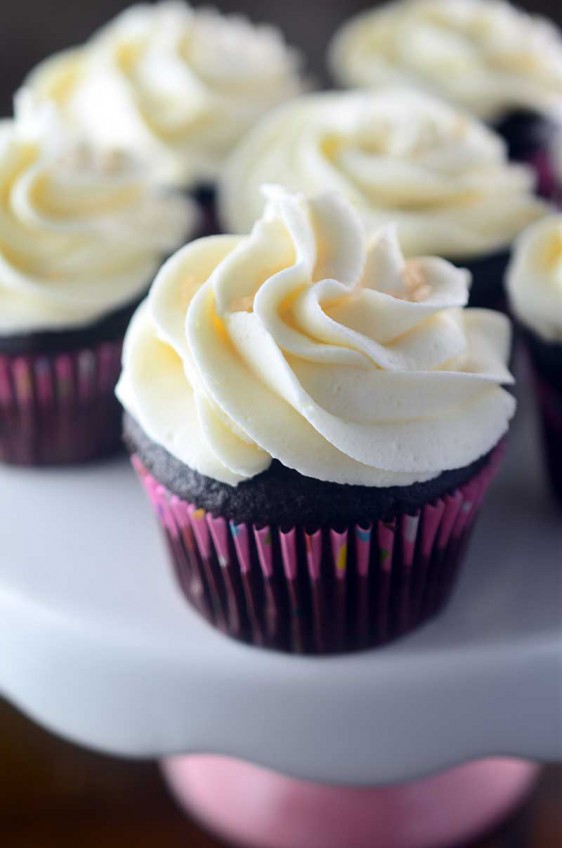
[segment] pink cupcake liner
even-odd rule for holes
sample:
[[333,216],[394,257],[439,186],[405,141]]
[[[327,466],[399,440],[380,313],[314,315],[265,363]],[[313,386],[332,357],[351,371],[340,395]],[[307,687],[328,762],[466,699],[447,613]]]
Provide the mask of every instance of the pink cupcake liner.
[[233,522],[211,514],[171,493],[149,473],[136,454],[131,460],[163,528],[179,585],[190,603],[213,625],[231,637],[259,646],[297,653],[321,654],[350,651],[386,643],[417,628],[442,609],[455,584],[459,566],[483,498],[500,461],[504,446],[500,443],[484,467],[468,483],[411,514],[401,514],[389,521],[313,530],[300,526],[285,528]]
[[121,422],[120,409],[114,393],[121,365],[122,340],[117,340],[69,352],[8,355],[0,353],[0,461],[20,465],[40,465],[84,462],[113,451],[120,443]]
[[562,392],[548,382],[534,367],[533,376],[541,423],[546,468],[553,493],[562,505]]

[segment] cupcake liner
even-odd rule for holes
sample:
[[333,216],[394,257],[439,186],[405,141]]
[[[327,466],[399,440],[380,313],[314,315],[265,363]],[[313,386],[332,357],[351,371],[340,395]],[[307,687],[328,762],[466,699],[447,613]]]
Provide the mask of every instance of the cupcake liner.
[[534,367],[533,372],[535,390],[539,408],[546,468],[552,491],[562,505],[562,391],[551,383]]
[[135,453],[131,460],[164,530],[179,585],[189,601],[208,621],[227,635],[254,645],[297,653],[322,654],[352,651],[386,643],[417,628],[442,608],[453,588],[463,554],[484,494],[499,464],[504,448],[500,443],[482,469],[468,483],[411,514],[401,514],[388,521],[322,528],[259,526],[248,523],[238,524],[210,513],[176,496],[152,476]]
[[120,372],[122,340],[106,342],[77,350],[55,353],[0,354],[0,462],[23,465],[65,464],[88,461],[114,450],[120,443],[120,409],[113,392]]

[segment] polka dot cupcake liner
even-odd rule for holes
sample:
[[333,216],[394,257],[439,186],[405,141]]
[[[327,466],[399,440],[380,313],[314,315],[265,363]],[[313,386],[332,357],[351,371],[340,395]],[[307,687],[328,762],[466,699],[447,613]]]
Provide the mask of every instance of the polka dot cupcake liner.
[[413,513],[366,525],[321,528],[260,526],[247,523],[237,524],[207,512],[171,493],[148,472],[137,455],[132,456],[133,465],[148,495],[166,538],[178,584],[190,604],[210,623],[229,636],[253,645],[301,654],[324,654],[354,651],[386,643],[413,630],[436,615],[443,608],[455,584],[459,568],[482,501],[504,450],[500,444],[484,467],[464,485]]
[[120,407],[113,392],[120,372],[122,344],[120,340],[105,342],[82,349],[58,353],[41,353],[10,355],[0,354],[0,462],[27,466],[79,463],[97,458],[115,450],[120,445],[121,431]]

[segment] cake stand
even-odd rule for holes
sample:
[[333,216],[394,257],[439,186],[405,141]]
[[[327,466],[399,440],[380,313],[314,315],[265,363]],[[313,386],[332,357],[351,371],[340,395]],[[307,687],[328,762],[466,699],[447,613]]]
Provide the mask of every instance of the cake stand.
[[240,845],[276,848],[436,848],[471,837],[506,814],[530,789],[540,761],[562,758],[562,522],[545,489],[532,409],[523,407],[516,420],[504,466],[487,500],[459,586],[445,614],[418,632],[386,648],[342,657],[304,658],[271,653],[241,645],[216,632],[187,607],[175,586],[162,542],[143,493],[124,457],[89,468],[63,470],[0,469],[0,690],[22,710],[53,731],[90,747],[127,756],[164,758],[163,769],[177,798],[217,831]]

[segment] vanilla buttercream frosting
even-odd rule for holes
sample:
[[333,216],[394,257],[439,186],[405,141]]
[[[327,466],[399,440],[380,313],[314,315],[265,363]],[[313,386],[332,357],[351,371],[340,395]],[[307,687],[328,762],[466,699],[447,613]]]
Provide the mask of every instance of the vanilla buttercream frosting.
[[514,398],[500,386],[513,381],[506,367],[510,341],[509,322],[501,313],[467,308],[469,274],[438,258],[404,259],[393,227],[386,227],[369,239],[357,214],[345,200],[333,193],[308,198],[268,186],[266,211],[248,236],[211,236],[184,247],[162,267],[145,303],[138,310],[126,335],[122,375],[117,392],[123,405],[151,439],[198,473],[234,486],[264,471],[274,459],[308,477],[340,483],[380,486],[406,485],[438,476],[444,470],[462,467],[489,452],[504,434],[514,410]]
[[50,106],[39,107],[28,93],[18,100],[15,119],[0,122],[0,337],[32,332],[79,328],[143,297],[162,259],[181,244],[196,222],[193,204],[177,194],[157,188],[147,180],[142,168],[123,155],[101,154],[67,133]]
[[262,212],[264,201],[260,186],[269,181],[311,194],[328,188],[342,193],[352,202],[371,232],[390,220],[398,226],[400,243],[408,256],[426,254],[465,259],[507,249],[514,237],[529,224],[544,214],[547,206],[534,195],[535,176],[528,167],[509,162],[503,141],[482,123],[436,99],[410,89],[391,89],[378,92],[323,93],[304,96],[276,109],[247,134],[228,161],[219,184],[219,209],[224,231],[247,232]]
[[548,342],[562,343],[562,213],[547,217],[524,232],[517,242],[507,276],[507,290],[512,310],[519,320]]
[[278,30],[268,25],[254,25],[240,16],[225,16],[210,8],[196,9],[179,0],[170,0],[153,5],[141,4],[130,7],[92,37],[84,46],[55,55],[37,67],[27,83],[41,97],[55,100],[71,125],[80,126],[98,145],[128,149],[146,160],[157,179],[188,187],[214,180],[225,156],[241,136],[267,109],[296,95],[301,88],[299,56],[286,43]]
[[329,61],[334,76],[342,85],[354,87],[375,87],[391,84],[411,84],[439,95],[488,121],[497,121],[510,112],[523,109],[547,114],[560,113],[562,106],[562,37],[555,25],[543,18],[528,14],[503,0],[399,0],[360,14],[344,24],[330,46]]

